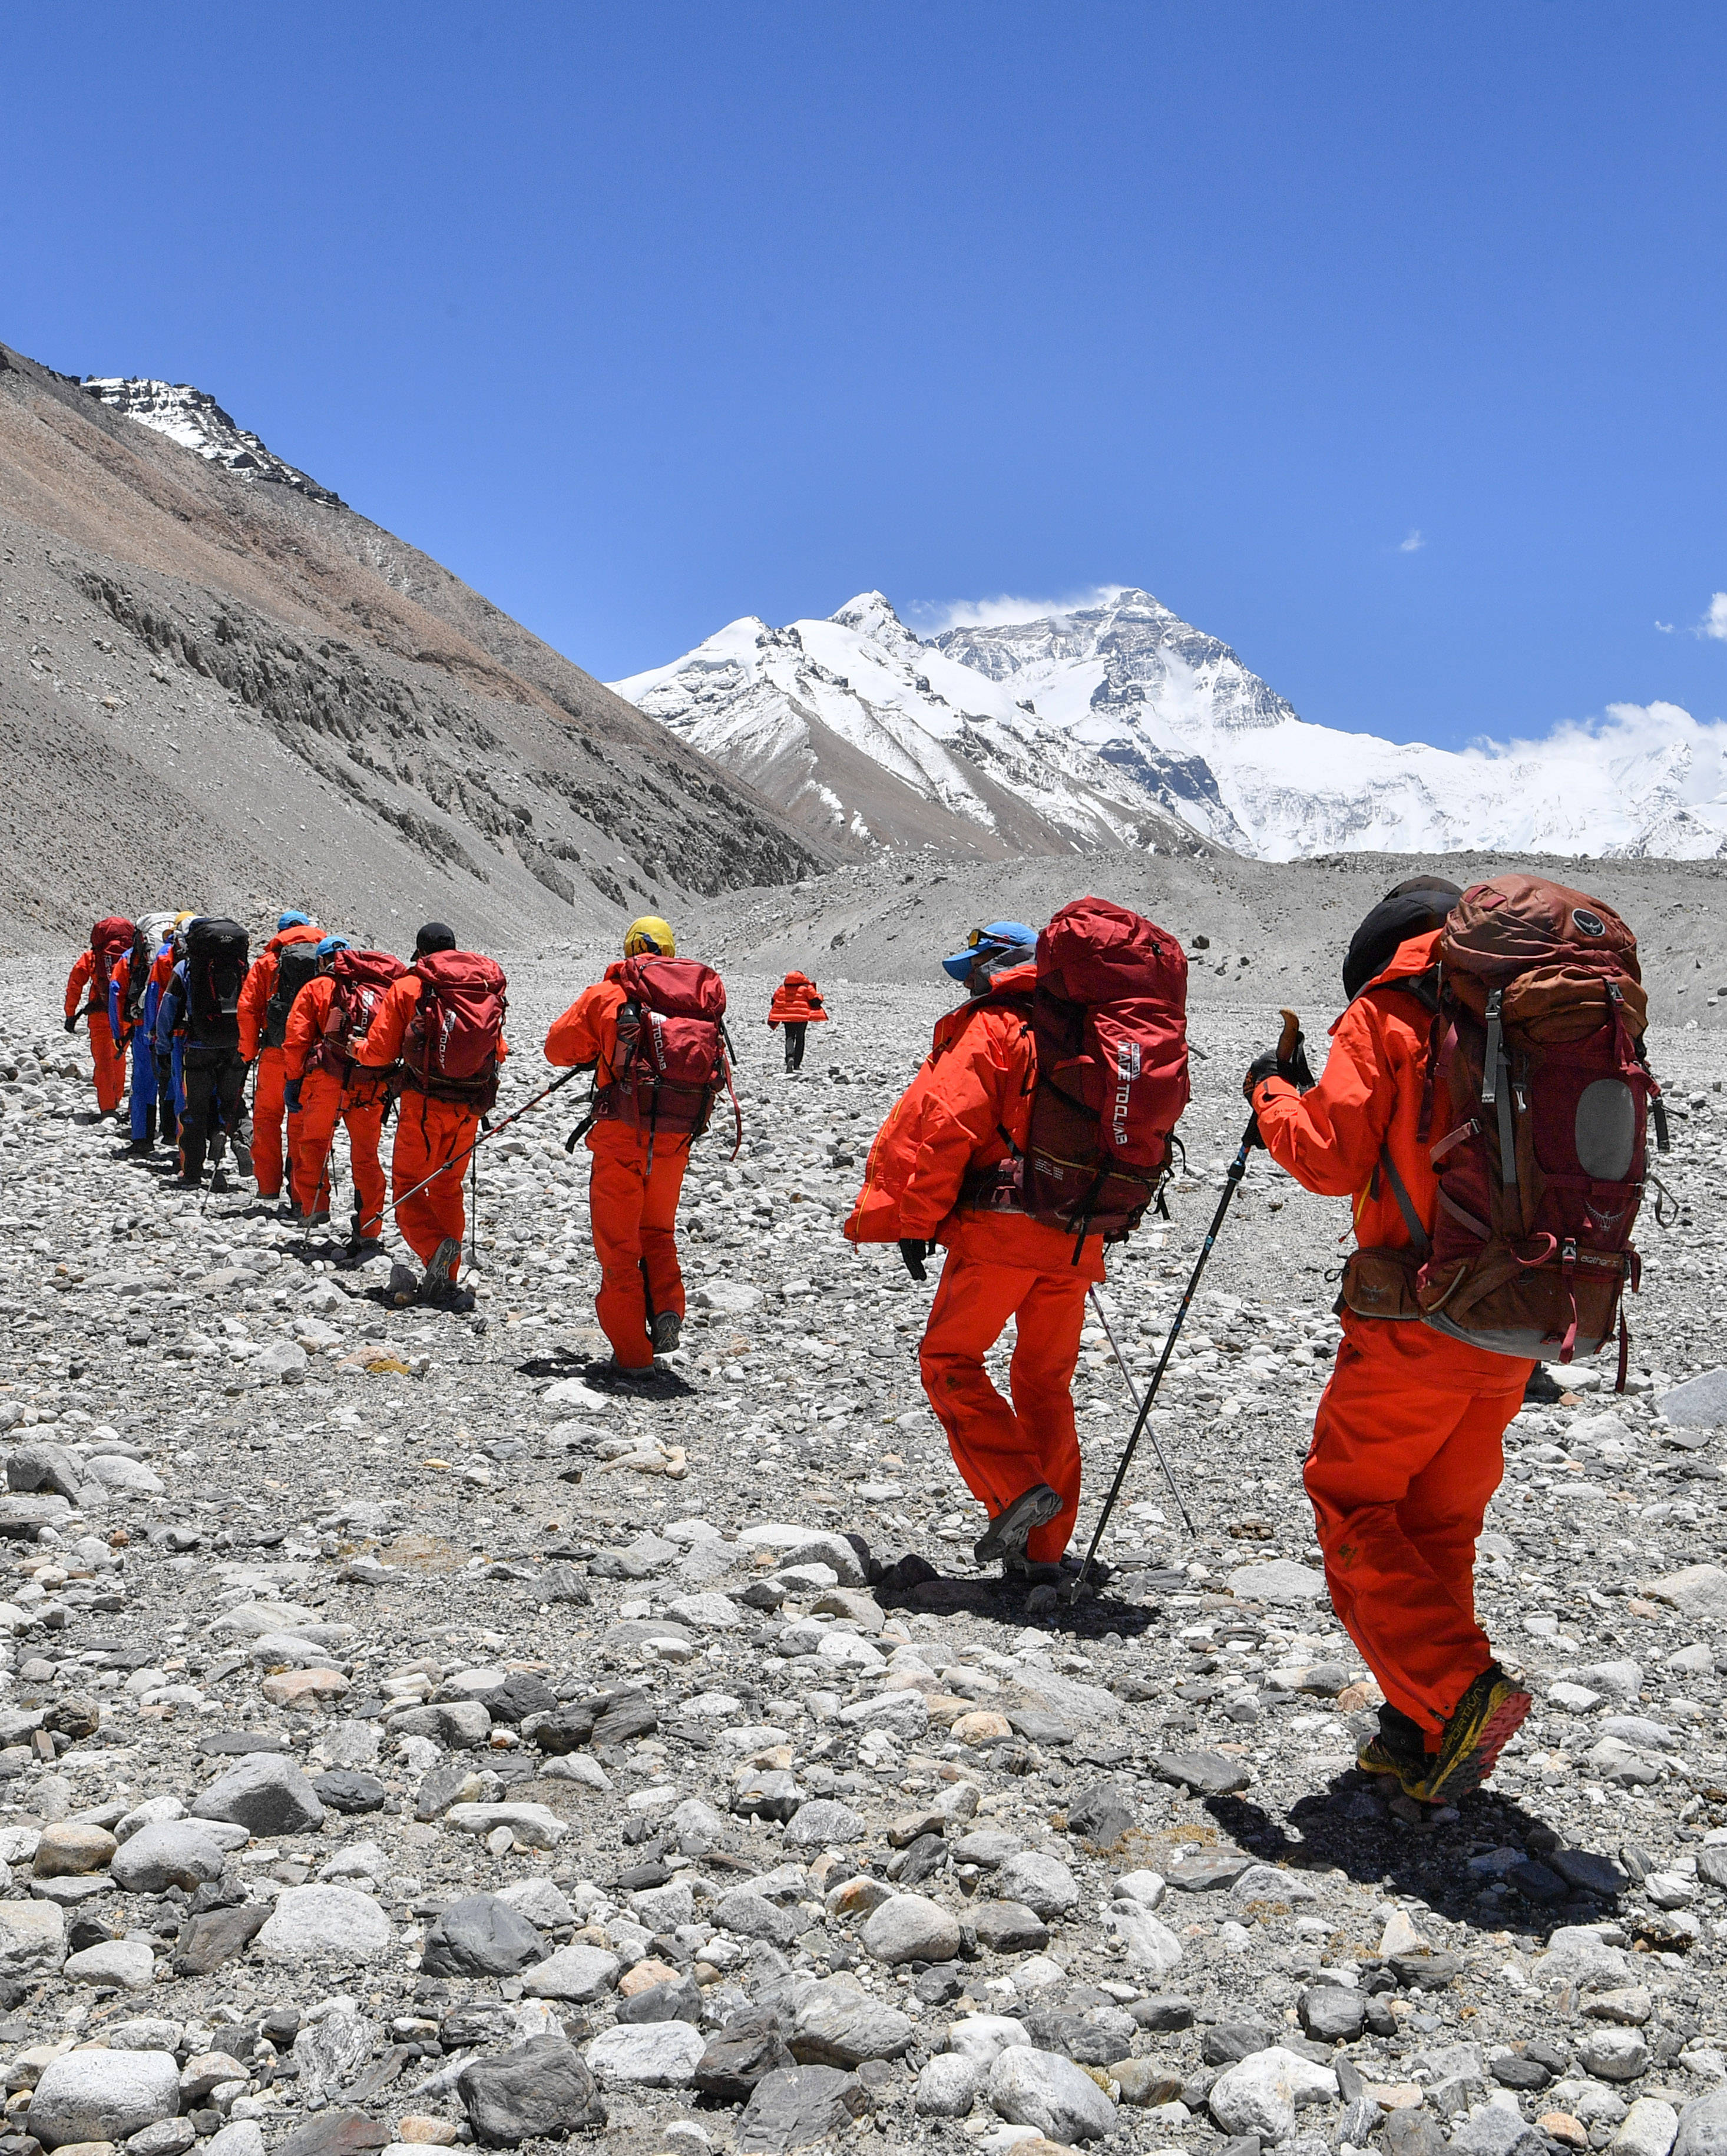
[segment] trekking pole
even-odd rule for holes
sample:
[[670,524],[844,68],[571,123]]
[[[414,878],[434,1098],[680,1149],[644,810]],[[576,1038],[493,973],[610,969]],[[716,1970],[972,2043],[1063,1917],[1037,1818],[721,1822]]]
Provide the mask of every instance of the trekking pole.
[[477,1265],[478,1199],[477,1195],[477,1148],[470,1152],[469,1163],[470,1197],[470,1242],[469,1261],[470,1270]]
[[[1229,1164],[1221,1194],[1164,1342],[1161,1355],[1144,1399],[1079,1573],[1071,1588],[1061,1590],[1066,1599],[1076,1603],[1082,1590],[1112,1512],[1118,1499],[1184,1322],[1229,1209],[1241,1186],[1250,1152],[1260,1142],[1257,1114],[1251,1114],[1235,1157]],[[1280,1058],[1293,1060],[1300,1048],[1300,1025],[1294,1012],[1284,1011],[1278,1052]]]
[[466,1148],[444,1163],[407,1191],[388,1200],[390,1209],[396,1210],[413,1195],[454,1168],[459,1170],[486,1140],[495,1136],[583,1072],[573,1067],[503,1119],[481,1131]]
[[[1137,1412],[1141,1405],[1140,1399],[1113,1333],[1094,1284],[1087,1289],[1092,1302],[1122,1373],[1132,1403]],[[1148,1427],[1147,1431],[1182,1518],[1183,1523],[1190,1535],[1197,1534],[1180,1491],[1160,1445],[1155,1430]]]

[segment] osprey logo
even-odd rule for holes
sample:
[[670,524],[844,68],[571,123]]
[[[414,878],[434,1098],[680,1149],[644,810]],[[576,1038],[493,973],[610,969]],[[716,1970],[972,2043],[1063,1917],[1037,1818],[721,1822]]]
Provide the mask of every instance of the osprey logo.
[[1133,1082],[1141,1075],[1141,1051],[1136,1041],[1124,1041],[1118,1045],[1112,1131],[1113,1143],[1123,1148],[1128,1144],[1128,1121]]

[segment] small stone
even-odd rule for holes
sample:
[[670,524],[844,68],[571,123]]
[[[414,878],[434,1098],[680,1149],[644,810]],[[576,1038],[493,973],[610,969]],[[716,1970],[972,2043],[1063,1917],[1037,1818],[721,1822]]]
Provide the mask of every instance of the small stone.
[[1238,1568],[1227,1577],[1230,1591],[1239,1599],[1282,1605],[1308,1604],[1322,1599],[1327,1592],[1323,1572],[1289,1559],[1276,1559]]
[[174,1964],[175,1974],[183,1978],[208,1975],[224,1962],[242,1951],[260,1932],[272,1913],[270,1903],[243,1903],[192,1916],[183,1926],[177,1946]]
[[294,1761],[276,1753],[259,1752],[247,1754],[194,1800],[191,1808],[193,1817],[226,1821],[244,1826],[250,1835],[262,1839],[312,1831],[321,1825],[325,1811],[309,1780]]
[[1024,1903],[1046,1921],[1061,1917],[1077,1906],[1080,1898],[1079,1887],[1069,1868],[1055,1857],[1038,1851],[1024,1851],[1009,1859],[998,1871],[994,1884],[1002,1899]]
[[1049,1930],[1036,1912],[1024,1904],[1009,1900],[984,1902],[977,1908],[973,1920],[979,1945],[994,1953],[1013,1954],[1040,1952],[1049,1943]]
[[1131,1789],[1115,1782],[1105,1782],[1089,1787],[1068,1803],[1067,1810],[1067,1831],[1101,1848],[1111,1848],[1136,1824],[1138,1806]]
[[969,2112],[985,2076],[976,2061],[950,2053],[932,2057],[922,2069],[914,2091],[913,2110],[920,2117],[962,2118]]
[[1338,2095],[1337,2074],[1280,2046],[1258,2051],[1226,2069],[1213,2084],[1207,2098],[1213,2117],[1225,2133],[1234,2135],[1255,2134],[1264,2144],[1282,2142],[1293,2131],[1298,2097]]
[[268,1703],[290,1707],[311,1707],[321,1706],[346,1695],[350,1688],[348,1680],[336,1671],[321,1666],[275,1672],[265,1677],[260,1690]]
[[1366,2000],[1359,1992],[1347,1986],[1331,1984],[1311,1986],[1302,1996],[1298,2008],[1302,2025],[1307,2035],[1314,2041],[1331,2044],[1354,2042],[1362,2035],[1365,2025]]
[[614,1989],[622,1967],[617,1955],[589,1945],[573,1943],[562,1947],[525,1972],[522,1979],[524,1990],[531,1996],[588,2003]]
[[1224,1795],[1244,1790],[1251,1784],[1251,1772],[1245,1763],[1226,1754],[1204,1751],[1161,1752],[1152,1756],[1152,1773],[1156,1779],[1203,1795]]
[[949,1738],[967,1748],[979,1748],[1011,1738],[1015,1732],[1006,1717],[996,1710],[975,1710],[958,1716],[949,1727]]
[[182,2106],[198,2103],[222,2083],[238,2078],[247,2079],[245,2068],[227,2053],[212,2051],[194,2055],[181,2071],[180,2090]]
[[804,1928],[805,1919],[794,1912],[780,1908],[759,1894],[738,1887],[723,1895],[712,1912],[712,1921],[717,1928],[738,1938],[763,1940],[780,1948],[788,1947]]
[[576,1912],[563,1890],[551,1879],[537,1875],[515,1881],[498,1889],[496,1897],[539,1929],[550,1930],[576,1922]]
[[499,1827],[508,1827],[515,1840],[525,1847],[554,1850],[572,1829],[547,1806],[533,1803],[456,1803],[445,1815],[446,1825],[455,1830],[487,1837]]
[[869,1828],[861,1815],[841,1801],[820,1799],[804,1801],[786,1825],[784,1841],[789,1847],[806,1849],[849,1845],[866,1839]]
[[1694,1563],[1648,1584],[1645,1592],[1655,1600],[1669,1604],[1688,1617],[1714,1621],[1727,1620],[1727,1570],[1711,1563]]
[[773,2018],[763,2015],[746,2015],[730,2022],[708,2042],[694,2074],[694,2085],[702,2095],[726,2104],[744,2104],[758,2083],[770,2073],[788,2069],[795,2063]]
[[148,2125],[178,2115],[180,2071],[172,2054],[155,2051],[80,2050],[64,2054],[45,2067],[30,2103],[28,2132],[48,2149],[77,2142],[124,2140]]
[[68,1820],[44,1826],[38,1840],[32,1867],[33,1876],[43,1878],[82,1875],[100,1871],[109,1865],[119,1845],[114,1835],[102,1827]]
[[1536,2156],[1543,2144],[1539,2131],[1526,2123],[1519,2112],[1504,2105],[1489,2102],[1475,2110],[1453,2133],[1450,2145],[1457,2156]]
[[942,1962],[953,1959],[959,1952],[960,1928],[957,1917],[942,1906],[917,1896],[896,1896],[874,1910],[861,1933],[863,1947],[873,1958],[891,1966],[910,1961]]
[[192,1892],[199,1884],[221,1877],[225,1860],[223,1848],[206,1826],[190,1821],[166,1821],[144,1825],[121,1843],[110,1864],[114,1882],[126,1892],[160,1895],[173,1886]]
[[392,1950],[397,1936],[384,1911],[370,1896],[337,1886],[320,1884],[287,1888],[277,1898],[270,1917],[257,1934],[256,1948],[266,1958],[296,1962],[326,1959],[350,1963],[368,1961]]
[[829,2066],[810,2066],[773,2071],[756,2083],[738,2122],[735,2147],[738,2156],[786,2156],[786,2153],[807,2148],[840,2131],[870,2108],[870,2098],[857,2076]]
[[311,1785],[319,1799],[328,1810],[346,1815],[357,1815],[382,1810],[387,1794],[383,1784],[374,1775],[360,1771],[333,1770],[314,1778]]
[[1118,2117],[1115,2105],[1085,2070],[1057,2054],[1021,2045],[1002,2051],[991,2067],[988,2087],[989,2101],[1000,2116],[1011,2123],[1031,2125],[1051,2142],[1073,2143],[1103,2138],[1114,2132]]
[[154,1953],[152,1948],[144,1942],[122,1939],[105,1942],[68,1956],[60,1973],[69,1980],[95,1985],[112,1985],[132,1990],[147,1989],[154,1980]]
[[493,1977],[515,1974],[546,1958],[546,1946],[532,1923],[500,1897],[484,1893],[465,1897],[447,1906],[427,1933],[419,1965],[427,1974],[442,1977]]
[[691,2086],[707,2046],[701,2032],[680,2019],[659,2022],[617,2025],[601,2033],[588,2047],[586,2057],[590,2070],[604,2087],[631,2085],[655,2087],[679,2087]]
[[1546,2112],[1539,2114],[1535,2122],[1539,2129],[1560,2145],[1581,2151],[1590,2148],[1590,2130],[1575,2117],[1562,2112]]
[[[16,1983],[30,1984],[59,1971],[66,1959],[67,1946],[64,1916],[59,1906],[46,1901],[0,1901],[0,1976]],[[69,2138],[104,2137],[97,2136],[65,2136]]]
[[578,2129],[605,2124],[606,2112],[587,2063],[567,2040],[550,2035],[530,2040],[501,2056],[477,2059],[464,2067],[455,2084],[476,2138],[486,2146],[515,2146],[526,2140],[547,2136],[562,2137]]
[[197,2130],[189,2118],[164,2118],[132,2135],[125,2144],[129,2156],[179,2156],[198,2139]]
[[1149,1911],[1131,1902],[1112,1902],[1105,1917],[1106,1927],[1123,1942],[1129,1963],[1135,1968],[1148,1970],[1159,1978],[1169,1974],[1183,1958],[1180,1942],[1169,1928]]
[[1607,2027],[1590,2033],[1577,2046],[1577,2057],[1585,2070],[1599,2079],[1616,2083],[1637,2078],[1647,2070],[1651,2056],[1648,2045],[1635,2029]]
[[1633,2102],[1609,2144],[1622,2156],[1669,2156],[1678,2131],[1679,2115],[1668,2102],[1644,2097]]
[[434,2115],[421,2114],[405,2114],[398,2120],[396,2129],[398,2139],[403,2143],[424,2146],[451,2146],[458,2140],[458,2129],[453,2122]]
[[911,2018],[844,1982],[830,1981],[814,1984],[798,1998],[794,2025],[788,2042],[798,2063],[854,2067],[869,2060],[897,2059],[910,2047],[917,2028]]

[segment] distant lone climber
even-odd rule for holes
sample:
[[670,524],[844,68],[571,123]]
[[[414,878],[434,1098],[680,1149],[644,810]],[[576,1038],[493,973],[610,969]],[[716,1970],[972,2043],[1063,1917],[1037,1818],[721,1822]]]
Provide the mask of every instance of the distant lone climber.
[[827,1022],[828,1014],[815,981],[801,972],[794,971],[788,973],[773,996],[767,1023],[770,1029],[784,1025],[784,1068],[789,1074],[800,1070],[803,1060],[809,1024]]

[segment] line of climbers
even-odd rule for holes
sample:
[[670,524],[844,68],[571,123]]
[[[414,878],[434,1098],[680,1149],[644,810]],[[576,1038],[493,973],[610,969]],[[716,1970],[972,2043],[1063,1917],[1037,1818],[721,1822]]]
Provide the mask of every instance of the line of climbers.
[[[1621,1300],[1638,1279],[1631,1235],[1647,1177],[1646,1117],[1666,1150],[1665,1120],[1642,1047],[1647,1014],[1633,934],[1605,905],[1535,877],[1509,873],[1466,891],[1431,876],[1399,885],[1359,924],[1342,968],[1346,998],[1319,1081],[1310,1079],[1296,1023],[1246,1073],[1246,1136],[1309,1192],[1352,1199],[1356,1249],[1341,1277],[1342,1344],[1318,1409],[1304,1472],[1334,1608],[1385,1696],[1359,1763],[1428,1805],[1455,1802],[1485,1779],[1531,1703],[1501,1670],[1473,1609],[1475,1544],[1503,1470],[1502,1438],[1539,1363],[1596,1353],[1617,1334],[1622,1389],[1627,1344]],[[917,1282],[938,1246],[947,1253],[919,1349],[921,1378],[961,1476],[989,1517],[974,1558],[1034,1588],[1071,1581],[1082,1466],[1072,1392],[1088,1291],[1105,1277],[1104,1250],[1164,1205],[1187,1101],[1186,961],[1179,941],[1119,905],[1086,897],[1061,908],[1043,930],[996,920],[941,963],[967,998],[938,1022],[930,1054],[877,1132],[844,1235],[855,1245],[892,1244]],[[160,951],[148,949],[162,922],[100,922],[67,984],[68,1027],[88,1009],[104,1111],[119,1104],[126,1044],[153,1031],[157,1107],[165,1134],[177,1113],[182,1180],[196,1183],[210,1141],[239,1142],[245,1070],[258,1063],[251,1153],[261,1193],[280,1180],[284,1110],[297,1212],[325,1218],[335,1125],[347,1125],[357,1196],[352,1247],[375,1250],[384,1205],[378,1134],[396,1107],[392,1200],[432,1301],[461,1307],[462,1174],[496,1092],[506,985],[501,970],[429,923],[408,969],[288,913],[249,972],[235,924],[180,916]],[[675,1225],[690,1149],[732,1082],[724,987],[712,968],[679,957],[670,924],[646,916],[626,932],[623,955],[551,1025],[543,1050],[550,1065],[594,1077],[586,1137],[599,1321],[613,1353],[601,1375],[637,1382],[678,1346],[686,1301]],[[794,973],[776,993],[768,1024],[787,1027],[787,1069],[801,1061],[804,1028],[826,1017],[813,982]],[[134,1050],[133,1140],[148,1142],[147,1064]],[[1015,1332],[1005,1400],[985,1364],[1011,1318]]]

